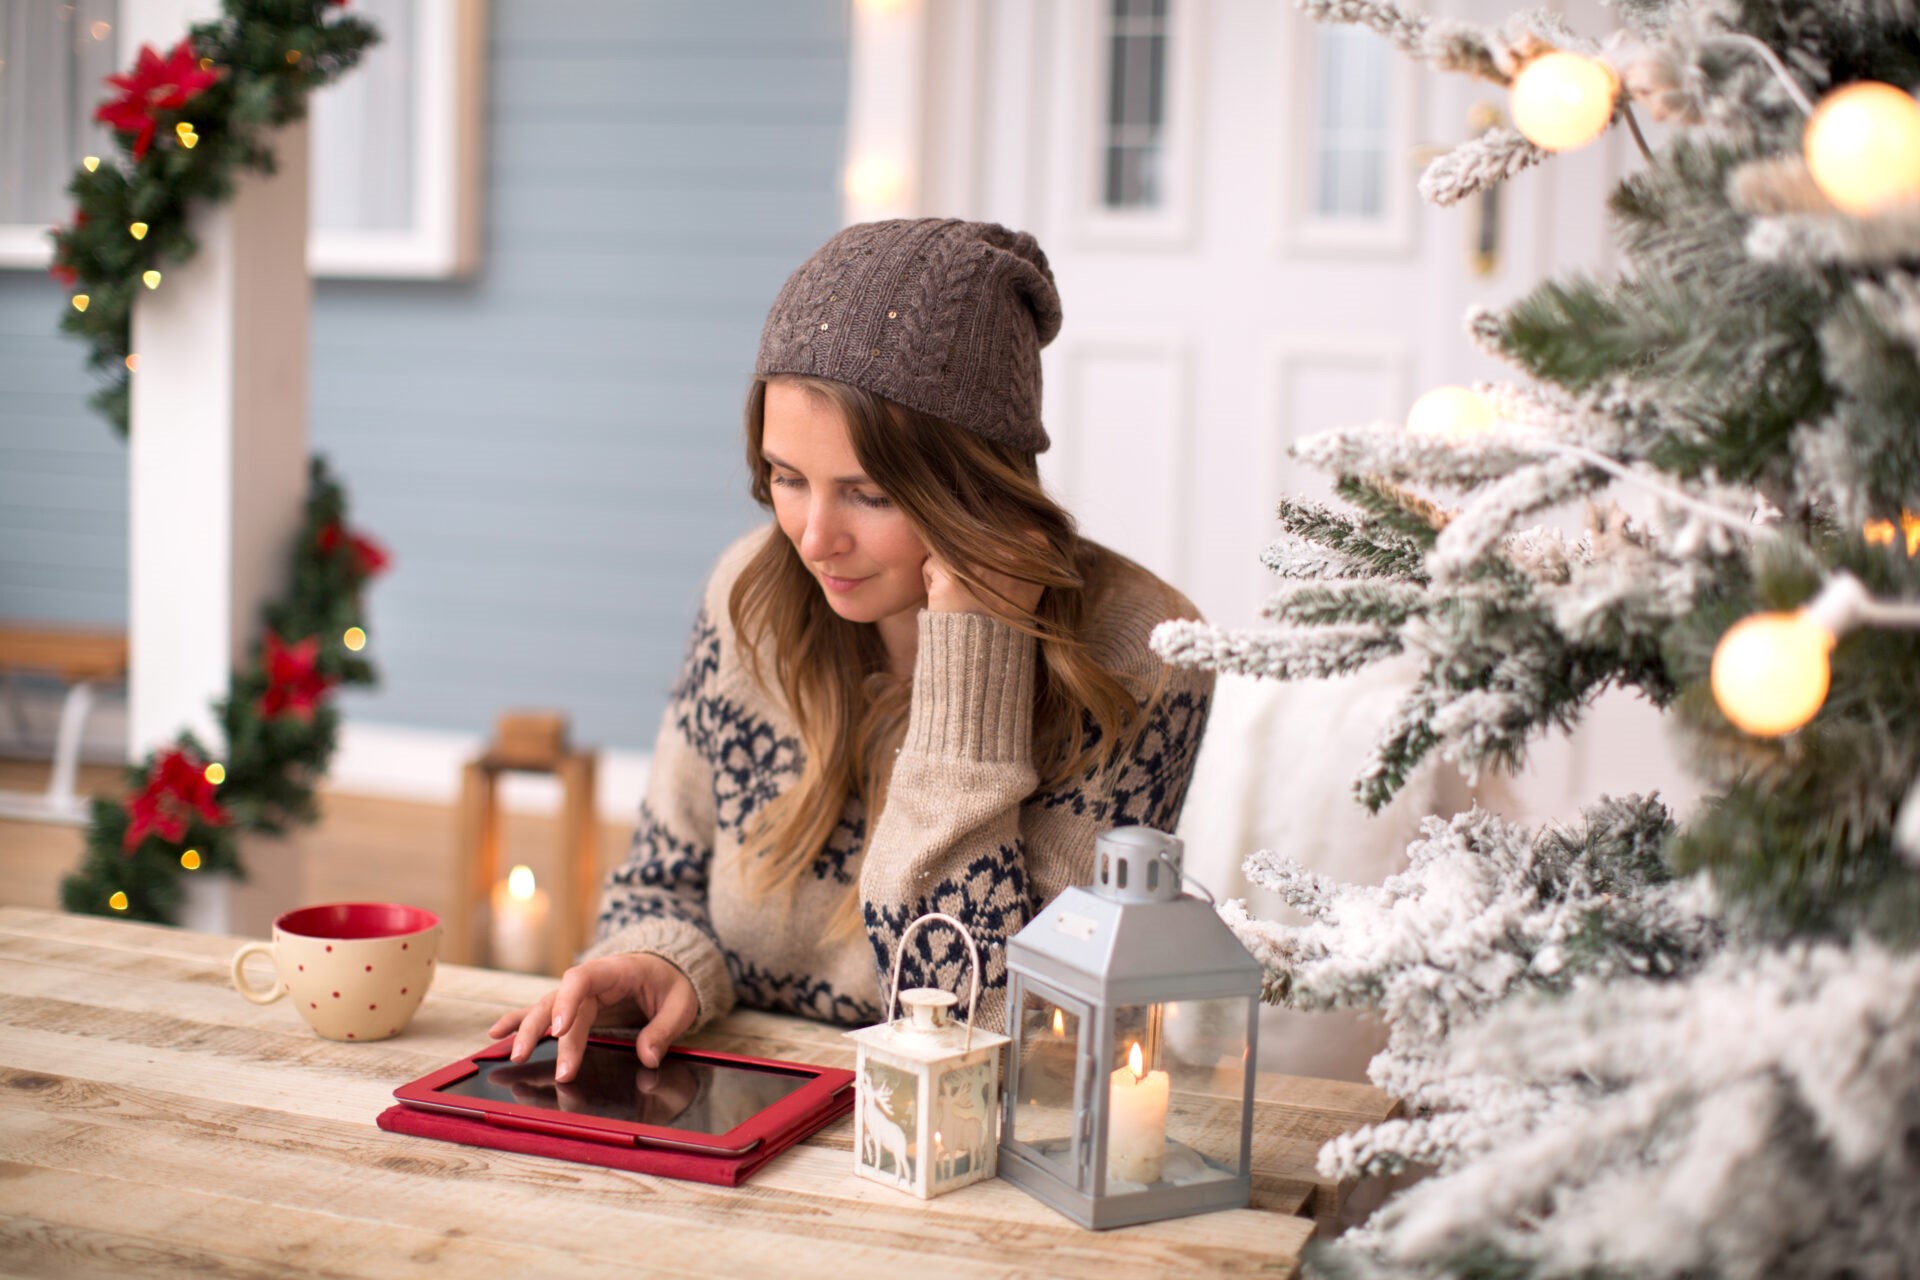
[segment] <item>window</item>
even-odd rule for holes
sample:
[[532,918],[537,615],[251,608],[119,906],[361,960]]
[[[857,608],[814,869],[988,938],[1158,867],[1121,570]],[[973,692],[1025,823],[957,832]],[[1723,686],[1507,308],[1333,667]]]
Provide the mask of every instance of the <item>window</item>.
[[1380,37],[1358,26],[1323,26],[1318,29],[1319,86],[1313,145],[1313,213],[1317,218],[1375,222],[1386,215],[1386,171],[1388,152],[1389,106],[1392,96],[1387,45]]
[[17,243],[4,246],[47,257],[43,228],[66,218],[72,201],[64,189],[81,155],[103,152],[112,142],[104,128],[91,122],[92,111],[102,92],[101,79],[117,69],[117,44],[113,30],[118,0],[0,0],[0,228],[18,228]]
[[[371,21],[383,37],[352,72],[312,98],[310,267],[318,276],[435,277],[467,274],[477,261],[482,73],[485,55],[482,0],[357,0],[350,11]],[[72,200],[64,191],[75,165],[87,154],[109,154],[114,140],[90,117],[107,90],[101,80],[133,61],[113,27],[122,0],[0,0],[0,267],[44,268],[51,258],[47,230],[70,216]]]
[[1163,205],[1167,90],[1167,53],[1170,0],[1111,0],[1108,58],[1109,68],[1102,191],[1104,204],[1111,209],[1156,209]]

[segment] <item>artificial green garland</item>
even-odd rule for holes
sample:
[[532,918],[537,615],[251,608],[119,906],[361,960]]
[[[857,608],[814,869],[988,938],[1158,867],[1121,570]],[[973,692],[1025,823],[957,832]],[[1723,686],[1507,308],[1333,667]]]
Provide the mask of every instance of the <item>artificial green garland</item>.
[[[67,910],[171,923],[181,904],[184,874],[218,872],[241,876],[239,833],[279,834],[316,816],[312,786],[331,758],[339,718],[327,698],[337,685],[371,685],[377,676],[363,649],[362,588],[387,562],[381,547],[347,528],[345,494],[316,456],[302,534],[293,550],[290,590],[265,610],[266,635],[231,678],[229,694],[214,707],[227,745],[222,757],[186,733],[126,771],[126,800],[94,799],[82,866],[61,885]],[[139,291],[164,287],[164,267],[186,261],[197,249],[189,224],[193,209],[229,197],[236,169],[273,172],[270,132],[305,115],[308,94],[351,68],[378,36],[367,22],[333,12],[335,0],[225,0],[221,19],[198,25],[164,57],[145,47],[132,71],[108,79],[120,91],[95,116],[115,129],[124,159],[88,158],[68,186],[78,205],[74,223],[55,231],[53,273],[74,291],[62,328],[89,341],[91,366],[108,377],[92,402],[124,436],[128,429],[131,309]]]

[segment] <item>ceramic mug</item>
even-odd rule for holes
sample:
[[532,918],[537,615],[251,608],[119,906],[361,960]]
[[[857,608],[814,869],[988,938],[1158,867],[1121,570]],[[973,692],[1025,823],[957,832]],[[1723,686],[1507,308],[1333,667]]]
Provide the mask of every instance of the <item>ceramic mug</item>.
[[[289,995],[302,1016],[320,1036],[335,1040],[379,1040],[399,1034],[417,1009],[432,980],[442,929],[438,916],[421,908],[390,903],[341,903],[305,907],[282,914],[274,921],[273,942],[248,942],[235,953],[231,968],[233,984],[247,1000],[264,1005]],[[271,956],[278,980],[266,988],[251,986],[243,971],[246,960],[257,952]]]

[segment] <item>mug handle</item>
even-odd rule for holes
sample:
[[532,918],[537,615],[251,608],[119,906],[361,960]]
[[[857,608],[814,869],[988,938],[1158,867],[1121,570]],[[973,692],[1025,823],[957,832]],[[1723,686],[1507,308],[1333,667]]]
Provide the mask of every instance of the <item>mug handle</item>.
[[256,941],[245,944],[235,953],[231,966],[232,982],[242,996],[254,1003],[263,1005],[271,1003],[287,994],[287,988],[276,979],[270,988],[263,989],[250,985],[243,972],[244,962],[252,955],[258,953],[272,954],[274,944]]

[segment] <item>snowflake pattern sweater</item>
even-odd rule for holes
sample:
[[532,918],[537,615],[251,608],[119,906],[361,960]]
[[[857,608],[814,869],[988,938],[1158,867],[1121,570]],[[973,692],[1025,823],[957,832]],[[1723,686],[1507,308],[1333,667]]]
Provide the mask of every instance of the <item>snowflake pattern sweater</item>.
[[[756,896],[746,874],[743,839],[753,816],[800,775],[801,741],[789,710],[744,670],[728,615],[728,592],[766,530],[731,546],[713,573],[662,723],[631,850],[605,887],[593,956],[641,952],[663,956],[690,978],[700,1002],[695,1030],[740,1003],[845,1025],[877,1023],[899,936],[916,917],[937,909],[965,922],[982,949],[981,1026],[1003,1026],[1007,940],[1063,888],[1091,881],[1094,836],[1109,827],[1136,824],[1172,831],[1179,817],[1209,709],[1214,676],[1190,668],[1170,671],[1144,731],[1122,760],[1042,791],[1031,753],[1037,642],[985,615],[921,612],[907,732],[893,770],[885,809],[874,822],[851,796],[836,830],[790,901]],[[1169,618],[1199,616],[1184,598],[1144,570],[1097,548],[1113,567],[1087,626],[1095,658],[1145,689],[1153,688],[1162,667],[1146,646],[1152,627]],[[916,932],[902,970],[901,987],[936,986],[965,995],[966,945],[949,929],[932,924]],[[848,887],[858,883],[866,936],[826,941],[822,934]]]

